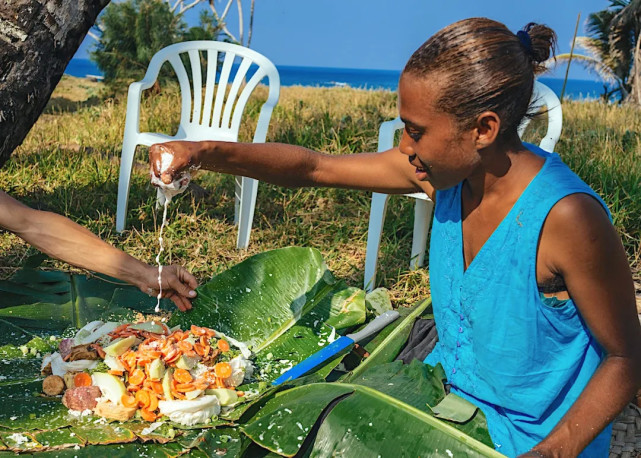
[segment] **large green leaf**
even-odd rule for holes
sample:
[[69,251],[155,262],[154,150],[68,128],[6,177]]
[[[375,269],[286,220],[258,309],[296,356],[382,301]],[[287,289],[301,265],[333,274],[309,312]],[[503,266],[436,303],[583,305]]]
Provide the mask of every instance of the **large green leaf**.
[[[255,418],[244,429],[245,433],[260,446],[284,456],[292,456],[298,453],[309,453],[313,456],[341,456],[349,451],[349,456],[444,456],[447,449],[455,456],[502,456],[490,447],[436,418],[426,412],[369,386],[339,383],[319,383],[294,388],[280,393],[265,405]],[[314,431],[312,427],[326,409],[330,410],[328,415],[323,419],[315,436],[307,436]],[[305,443],[310,445],[309,451],[301,450]],[[403,390],[405,395],[410,395],[409,386]],[[408,440],[393,440],[399,438],[408,438]]]
[[318,250],[294,247],[265,252],[254,256],[218,275],[209,282],[198,289],[198,296],[191,311],[174,314],[169,324],[188,328],[191,324],[216,326],[217,330],[244,342],[251,348],[258,351],[268,346],[294,324],[299,318],[307,313],[329,293],[337,282],[326,266]]

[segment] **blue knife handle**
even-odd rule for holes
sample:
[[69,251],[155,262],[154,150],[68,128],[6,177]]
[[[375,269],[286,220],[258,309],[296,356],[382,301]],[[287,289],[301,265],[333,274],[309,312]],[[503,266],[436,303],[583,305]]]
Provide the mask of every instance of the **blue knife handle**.
[[330,359],[337,354],[354,343],[352,339],[346,336],[343,336],[338,339],[329,345],[310,356],[290,369],[275,380],[271,385],[279,385],[287,381],[295,379],[303,375],[312,370],[324,362]]
[[376,333],[398,318],[400,314],[396,311],[388,311],[373,319],[367,326],[357,333],[350,334],[341,337],[329,345],[310,356],[290,369],[272,382],[272,385],[279,385],[287,381],[295,379],[309,372],[321,364],[329,360],[352,344],[360,341]]

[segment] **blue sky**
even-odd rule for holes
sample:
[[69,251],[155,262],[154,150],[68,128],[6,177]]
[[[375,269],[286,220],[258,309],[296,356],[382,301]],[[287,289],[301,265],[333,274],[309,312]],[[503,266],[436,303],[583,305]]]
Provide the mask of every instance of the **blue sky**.
[[[253,35],[251,47],[267,56],[277,65],[400,70],[414,50],[435,32],[448,24],[467,17],[484,16],[503,22],[515,32],[529,22],[543,23],[553,28],[558,36],[559,53],[569,52],[578,12],[582,13],[579,34],[584,34],[585,20],[589,13],[604,9],[610,4],[607,0],[541,0],[524,2],[516,0],[490,0],[483,2],[476,0],[299,0],[256,0]],[[576,65],[572,65],[569,78],[594,79],[591,75]],[[206,4],[188,12],[184,18],[191,25],[197,23],[200,9],[207,8]],[[238,32],[237,18],[234,8],[227,22],[232,33]],[[87,38],[76,55],[80,58],[87,58],[87,50],[94,40]],[[565,63],[549,76],[564,77]],[[246,21],[249,15],[249,1],[244,0]]]

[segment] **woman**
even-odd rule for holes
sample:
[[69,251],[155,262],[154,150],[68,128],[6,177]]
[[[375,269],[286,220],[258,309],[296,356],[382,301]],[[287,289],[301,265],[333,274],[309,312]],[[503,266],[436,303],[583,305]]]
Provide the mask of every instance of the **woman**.
[[[145,264],[103,241],[86,229],[64,217],[53,213],[32,209],[20,203],[5,193],[0,191],[0,227],[14,233],[46,254],[79,267],[99,272],[120,279],[136,286],[149,295],[158,295],[158,267]],[[162,296],[171,299],[182,312],[191,308],[191,299],[196,296],[197,280],[183,268],[178,266],[169,266],[162,269]]]
[[[329,156],[291,145],[208,142],[169,142],[150,149],[151,172],[168,184],[181,171],[194,165],[215,171],[253,177],[285,186],[331,186],[389,193],[426,192],[436,203],[430,250],[430,275],[434,311],[440,342],[425,362],[443,364],[454,392],[478,405],[487,417],[489,431],[497,450],[509,456],[599,456],[607,456],[611,421],[633,397],[641,382],[641,331],[636,314],[632,279],[624,250],[602,200],[561,162],[560,157],[521,143],[516,128],[527,113],[535,73],[555,45],[555,33],[544,25],[531,24],[515,35],[502,24],[480,17],[454,23],[434,35],[410,57],[399,82],[399,113],[406,125],[399,147],[382,153]],[[160,172],[161,155],[173,154],[170,168]]]

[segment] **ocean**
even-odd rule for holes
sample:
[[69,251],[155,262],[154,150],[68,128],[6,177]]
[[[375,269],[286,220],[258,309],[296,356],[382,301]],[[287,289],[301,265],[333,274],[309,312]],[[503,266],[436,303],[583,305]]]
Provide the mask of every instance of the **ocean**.
[[[282,86],[292,86],[296,85],[318,87],[347,87],[369,89],[379,89],[396,90],[401,70],[376,70],[313,67],[277,66]],[[568,79],[565,93],[566,97],[576,100],[593,99],[598,99],[603,92],[603,83],[599,81]],[[70,76],[85,77],[88,75],[99,76],[102,74],[95,63],[87,59],[72,59],[64,72]],[[542,77],[538,80],[548,86],[560,97],[563,84],[563,79]]]

